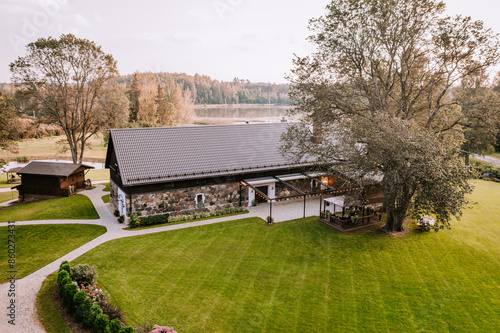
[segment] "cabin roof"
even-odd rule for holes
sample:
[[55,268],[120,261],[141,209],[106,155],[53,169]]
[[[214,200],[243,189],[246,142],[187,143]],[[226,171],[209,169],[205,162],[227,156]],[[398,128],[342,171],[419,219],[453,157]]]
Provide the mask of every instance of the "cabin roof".
[[114,150],[116,157],[121,179],[124,186],[133,186],[181,180],[240,174],[273,170],[281,170],[293,167],[313,166],[312,160],[295,163],[281,155],[279,150],[281,135],[287,129],[288,123],[267,123],[258,124],[174,127],[150,128],[116,129],[110,130],[110,142],[107,156],[106,167],[110,167],[110,149]]
[[72,174],[81,167],[88,169],[93,169],[94,167],[82,164],[69,163],[59,162],[50,162],[32,161],[27,165],[23,168],[17,172],[17,174],[44,175],[64,177],[67,177]]

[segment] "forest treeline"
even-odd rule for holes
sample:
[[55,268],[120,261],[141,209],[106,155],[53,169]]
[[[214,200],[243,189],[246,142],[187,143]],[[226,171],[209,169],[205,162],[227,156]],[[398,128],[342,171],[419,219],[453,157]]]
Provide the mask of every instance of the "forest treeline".
[[194,104],[265,104],[290,105],[290,100],[288,96],[289,88],[289,84],[263,83],[253,83],[248,80],[244,80],[235,78],[231,82],[219,81],[208,76],[199,74],[191,75],[183,73],[137,73],[121,76],[116,80],[120,83],[125,83],[129,87],[131,86],[135,76],[143,77],[151,75],[155,77],[157,82],[163,82],[166,76],[171,77],[175,83],[179,86],[182,91],[189,91]]

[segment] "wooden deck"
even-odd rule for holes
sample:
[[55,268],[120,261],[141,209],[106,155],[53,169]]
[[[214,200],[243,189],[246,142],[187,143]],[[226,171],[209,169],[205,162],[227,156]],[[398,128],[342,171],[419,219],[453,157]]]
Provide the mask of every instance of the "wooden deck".
[[358,217],[357,223],[353,223],[350,218],[343,219],[339,217],[332,215],[328,218],[325,213],[321,212],[319,220],[320,221],[342,232],[348,232],[362,229],[381,223],[381,215],[371,215],[362,217]]

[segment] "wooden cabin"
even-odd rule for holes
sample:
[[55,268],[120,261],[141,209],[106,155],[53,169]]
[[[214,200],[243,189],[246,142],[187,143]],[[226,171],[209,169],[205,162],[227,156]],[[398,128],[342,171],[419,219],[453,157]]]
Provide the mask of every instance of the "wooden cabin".
[[28,199],[41,199],[55,197],[66,197],[75,193],[77,189],[84,189],[87,183],[85,179],[85,172],[94,167],[81,164],[54,162],[45,162],[33,161],[16,173],[21,176],[21,185],[16,187],[19,191],[19,196],[21,201]]

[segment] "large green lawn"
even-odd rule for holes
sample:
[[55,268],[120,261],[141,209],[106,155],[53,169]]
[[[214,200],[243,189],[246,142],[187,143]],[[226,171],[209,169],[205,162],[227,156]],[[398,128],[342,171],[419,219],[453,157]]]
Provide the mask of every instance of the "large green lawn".
[[78,263],[86,262],[98,266],[100,285],[110,292],[114,303],[124,311],[129,324],[135,325],[146,322],[173,326],[180,332],[491,332],[500,331],[500,183],[479,182],[472,199],[480,204],[466,213],[461,221],[453,222],[453,230],[426,233],[416,232],[396,238],[377,231],[343,234],[320,223],[314,218],[301,219],[268,226],[261,220],[253,218],[162,233],[116,240],[102,245],[79,258]]
[[15,242],[15,268],[17,271],[16,278],[18,279],[30,274],[35,271],[77,248],[102,234],[106,232],[106,228],[102,226],[77,224],[72,225],[42,225],[20,226],[15,226],[15,238],[9,237],[8,227],[0,227],[0,272],[4,272],[0,277],[0,283],[7,281],[8,277],[7,271],[10,270],[8,264],[8,250],[9,246],[8,241]]
[[83,195],[75,195],[70,197],[51,199],[28,203],[23,203],[10,207],[0,207],[0,222],[11,221],[41,220],[64,219],[98,219],[99,217],[90,199]]

